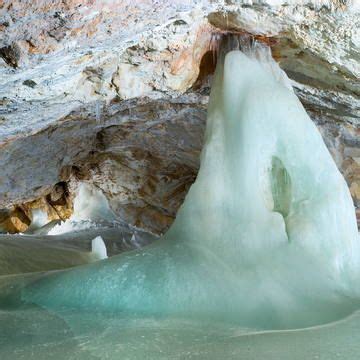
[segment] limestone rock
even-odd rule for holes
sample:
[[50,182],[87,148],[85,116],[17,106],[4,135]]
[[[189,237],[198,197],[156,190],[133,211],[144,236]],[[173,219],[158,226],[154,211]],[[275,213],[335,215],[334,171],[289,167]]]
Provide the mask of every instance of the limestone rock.
[[[360,8],[355,1],[322,0],[310,1],[295,0],[291,2],[268,0],[262,2],[237,0],[217,1],[148,0],[134,1],[33,1],[29,2],[4,0],[0,5],[0,168],[0,209],[13,209],[35,201],[48,210],[42,199],[57,198],[54,186],[60,182],[69,187],[69,193],[78,179],[94,183],[104,191],[114,210],[129,222],[156,232],[164,232],[172,221],[191,183],[196,177],[210,83],[216,60],[212,51],[216,46],[216,34],[235,32],[241,35],[251,35],[271,46],[272,54],[293,81],[294,88],[312,118],[319,127],[330,150],[347,180],[356,205],[360,205],[359,185],[360,45]],[[70,216],[71,205],[57,205],[60,216]]]
[[31,222],[31,220],[26,214],[24,210],[20,207],[14,207],[14,208],[7,210],[6,209],[0,210],[0,232],[13,233],[23,232],[27,229]]

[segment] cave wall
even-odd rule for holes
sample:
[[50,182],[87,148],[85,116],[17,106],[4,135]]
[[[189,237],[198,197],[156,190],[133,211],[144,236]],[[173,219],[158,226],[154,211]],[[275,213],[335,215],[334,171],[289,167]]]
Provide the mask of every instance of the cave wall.
[[[87,181],[102,189],[116,212],[129,223],[160,233],[168,228],[197,173],[211,79],[215,63],[212,50],[216,49],[216,34],[233,33],[250,34],[270,45],[274,57],[292,80],[296,93],[319,128],[330,151],[348,183],[356,206],[360,206],[360,149],[359,124],[360,26],[359,7],[352,1],[269,1],[261,2],[235,1],[3,1],[0,5],[0,215],[0,227],[22,231],[31,219],[31,208],[44,207],[51,218],[69,217],[72,197],[77,181]],[[66,193],[56,212],[49,196],[59,189],[59,184],[66,184]]]

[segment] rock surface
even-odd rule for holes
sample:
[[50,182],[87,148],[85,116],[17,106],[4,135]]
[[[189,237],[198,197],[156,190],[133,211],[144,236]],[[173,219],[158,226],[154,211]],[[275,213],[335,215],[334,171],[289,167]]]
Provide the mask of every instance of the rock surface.
[[253,35],[270,45],[273,55],[294,82],[296,92],[312,118],[319,127],[336,162],[348,182],[356,206],[360,206],[360,81],[360,4],[356,1],[283,1],[279,0],[253,1],[183,1],[174,0],[102,1],[98,0],[36,1],[4,1],[0,3],[0,165],[0,227],[6,230],[23,231],[31,220],[31,209],[39,207],[46,210],[51,219],[70,216],[71,210],[71,194],[58,205],[56,218],[49,199],[61,182],[71,191],[78,180],[87,181],[101,188],[108,198],[113,209],[127,222],[159,233],[164,232],[171,223],[187,191],[197,174],[211,77],[215,67],[215,59],[210,51],[216,44],[215,34],[229,32]]

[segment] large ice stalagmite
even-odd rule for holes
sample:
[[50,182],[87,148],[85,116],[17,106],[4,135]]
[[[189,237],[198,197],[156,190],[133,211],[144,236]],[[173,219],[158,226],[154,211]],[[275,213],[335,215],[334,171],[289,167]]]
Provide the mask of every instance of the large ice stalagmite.
[[356,306],[360,248],[354,210],[346,183],[336,167],[318,131],[289,86],[287,78],[269,56],[264,56],[266,49],[256,48],[250,52],[230,51],[219,63],[214,80],[208,112],[206,135],[199,174],[177,216],[175,223],[164,237],[152,245],[93,264],[45,276],[33,282],[22,291],[22,300],[53,309],[65,307],[83,309],[120,311],[125,314],[133,313],[211,318],[232,321],[245,326],[260,328],[300,327],[334,320],[352,311]]

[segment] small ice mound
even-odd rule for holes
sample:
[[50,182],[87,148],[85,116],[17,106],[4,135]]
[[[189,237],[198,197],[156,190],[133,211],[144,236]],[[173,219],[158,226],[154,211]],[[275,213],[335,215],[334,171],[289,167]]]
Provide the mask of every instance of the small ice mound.
[[137,240],[137,236],[136,238],[135,233],[133,233],[130,241],[132,245],[133,244],[136,248],[140,248],[141,246],[141,245]]
[[97,237],[93,239],[91,244],[92,248],[91,252],[99,258],[99,260],[106,259],[108,258],[107,251],[105,244],[101,236],[97,236]]

